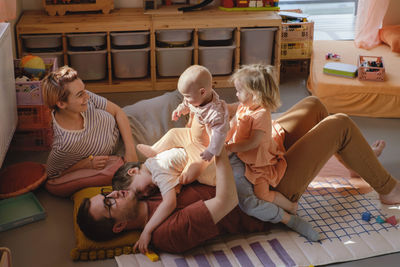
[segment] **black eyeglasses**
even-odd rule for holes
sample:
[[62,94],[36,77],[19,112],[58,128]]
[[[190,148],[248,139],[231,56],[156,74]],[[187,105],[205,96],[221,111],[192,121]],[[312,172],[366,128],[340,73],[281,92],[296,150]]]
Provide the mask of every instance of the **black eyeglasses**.
[[113,192],[110,189],[106,188],[102,188],[101,191],[101,196],[102,194],[104,198],[103,202],[105,207],[107,207],[109,211],[110,219],[112,218],[111,213],[111,206],[115,205],[116,204],[116,200],[113,198],[112,197],[108,197],[109,194]]

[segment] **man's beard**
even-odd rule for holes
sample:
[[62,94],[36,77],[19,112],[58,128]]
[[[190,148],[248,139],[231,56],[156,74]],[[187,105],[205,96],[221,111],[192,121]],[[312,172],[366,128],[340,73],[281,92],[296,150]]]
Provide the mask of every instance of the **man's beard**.
[[130,220],[135,220],[138,214],[139,204],[139,197],[136,193],[131,200],[133,202],[132,204],[132,208],[129,212],[128,210],[127,218],[128,222]]

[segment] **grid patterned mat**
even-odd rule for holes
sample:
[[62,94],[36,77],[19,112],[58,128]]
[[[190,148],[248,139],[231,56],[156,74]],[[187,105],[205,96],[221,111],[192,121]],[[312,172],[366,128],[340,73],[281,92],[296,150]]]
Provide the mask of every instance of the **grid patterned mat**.
[[[399,219],[400,213],[400,206],[386,206],[380,204],[377,193],[374,191],[367,194],[361,194],[360,190],[352,185],[348,179],[336,177],[319,181],[314,181],[310,186],[299,202],[298,215],[310,222],[321,234],[321,242],[310,242],[296,233],[285,228],[277,226],[269,232],[247,235],[233,236],[219,239],[188,253],[181,255],[162,253],[158,262],[152,263],[144,256],[140,254],[116,256],[119,267],[136,266],[175,266],[179,267],[194,266],[301,266],[317,265],[354,260],[400,251],[400,234],[399,225],[393,226],[388,223],[379,224],[376,220],[377,216],[386,217],[394,215]],[[361,214],[367,211],[372,214],[371,219],[368,223],[361,219]]]

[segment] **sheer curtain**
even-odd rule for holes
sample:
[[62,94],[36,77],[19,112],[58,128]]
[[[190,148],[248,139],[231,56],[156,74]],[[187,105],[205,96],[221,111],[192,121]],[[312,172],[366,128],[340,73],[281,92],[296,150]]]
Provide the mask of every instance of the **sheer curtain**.
[[16,0],[0,0],[0,22],[11,21],[9,20],[15,19],[16,15]]
[[381,28],[382,22],[388,8],[389,4],[391,0],[358,0],[358,8],[356,22],[356,28],[355,43],[357,47],[366,49],[370,49],[380,44],[379,33],[379,29]]

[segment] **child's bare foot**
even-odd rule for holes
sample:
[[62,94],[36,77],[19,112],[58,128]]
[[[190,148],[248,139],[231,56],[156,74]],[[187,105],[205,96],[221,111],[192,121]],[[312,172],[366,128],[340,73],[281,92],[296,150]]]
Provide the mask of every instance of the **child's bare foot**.
[[143,144],[139,144],[138,143],[137,148],[145,157],[150,158],[148,157],[153,157],[157,155],[157,153],[151,146]]
[[380,200],[383,204],[392,205],[396,204],[400,204],[400,183],[398,182],[397,182],[394,188],[389,194],[384,195],[380,195]]
[[[379,157],[383,151],[386,145],[386,142],[383,140],[376,140],[371,146],[371,148],[376,156],[377,157]],[[349,169],[351,178],[352,177],[359,177],[359,174],[354,171],[350,169]]]

